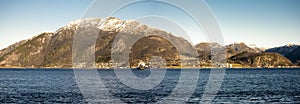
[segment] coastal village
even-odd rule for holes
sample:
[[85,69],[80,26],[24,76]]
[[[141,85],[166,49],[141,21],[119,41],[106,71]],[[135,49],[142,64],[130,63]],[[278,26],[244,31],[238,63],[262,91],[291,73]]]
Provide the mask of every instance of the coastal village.
[[[150,62],[145,64],[151,68],[182,68],[186,69],[201,68],[300,68],[300,66],[295,65],[289,66],[253,66],[245,66],[238,64],[231,63],[215,64],[214,66],[210,65],[212,63],[203,62],[192,60],[181,61],[177,60],[177,61],[170,62],[167,64],[159,66],[153,67],[151,65],[152,63]],[[0,68],[90,68],[109,69],[113,69],[111,68],[118,69],[126,69],[135,68],[139,67],[137,65],[133,66],[122,66],[116,67],[120,64],[118,63],[112,63],[111,61],[108,63],[95,63],[95,67],[91,67],[87,65],[84,63],[75,64],[73,65],[69,64],[58,66],[51,66],[41,67],[37,67],[33,65],[24,67],[16,66],[4,65],[6,66],[0,66]],[[158,63],[160,62],[155,62]]]

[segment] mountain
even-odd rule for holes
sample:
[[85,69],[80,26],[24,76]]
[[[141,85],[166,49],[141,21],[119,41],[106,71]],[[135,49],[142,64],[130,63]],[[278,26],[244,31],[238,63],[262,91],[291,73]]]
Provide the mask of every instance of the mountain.
[[280,54],[286,57],[292,61],[294,63],[298,63],[296,62],[300,63],[300,45],[287,45],[283,46],[272,48],[266,50],[266,52],[275,52]]
[[216,47],[220,47],[222,46],[217,43],[210,43],[206,42],[204,43],[200,43],[195,45],[195,49],[196,48],[199,55],[199,58],[201,62],[209,62],[207,61],[211,60],[211,48]]
[[253,53],[258,53],[262,51],[260,50],[251,48],[244,43],[240,42],[242,43],[237,43],[231,44],[226,46],[227,54],[227,58],[229,58],[236,55],[244,52]]
[[1,50],[0,51],[0,57],[3,57],[4,55],[9,53],[13,51],[18,47],[24,44],[28,41],[30,40],[23,40],[21,41],[16,43],[9,46],[8,47]]
[[[181,37],[177,37],[168,32],[153,28],[150,27],[133,20],[122,20],[112,17],[102,19],[100,18],[88,18],[75,20],[53,32],[46,32],[27,40],[20,41],[4,49],[0,50],[0,67],[46,67],[69,68],[74,66],[73,62],[76,62],[75,67],[86,67],[86,57],[91,57],[86,55],[92,52],[91,49],[95,49],[95,61],[96,67],[103,68],[109,68],[116,64],[120,67],[136,66],[141,60],[150,64],[155,60],[160,60],[158,64],[164,64],[164,60],[166,66],[194,66],[199,64],[203,67],[207,67],[212,66],[212,52],[214,52],[217,57],[223,53],[218,51],[210,51],[217,49],[225,49],[226,53],[227,63],[233,64],[244,67],[271,66],[291,66],[292,64],[290,60],[279,54],[272,52],[264,52],[257,48],[252,48],[243,43],[236,43],[224,46],[222,46],[216,43],[200,43],[194,46],[191,45],[188,41]],[[287,55],[291,52],[295,52],[291,56],[299,54],[296,47],[296,51],[283,49],[281,51],[288,53],[282,55]],[[76,56],[81,60],[72,59],[72,56]],[[96,40],[94,43],[88,39]],[[74,44],[79,46],[76,48],[73,47]],[[88,62],[90,65],[94,64],[94,62]],[[79,43],[75,44],[74,41],[78,41]],[[79,44],[83,42],[88,44]],[[223,61],[223,58],[218,59]],[[96,35],[94,38],[92,34]],[[123,60],[130,60],[127,62]],[[74,34],[79,34],[78,36]]]
[[[166,59],[168,62],[178,60],[180,56],[176,49],[177,48],[181,50],[180,52],[192,56],[194,55],[189,54],[185,53],[192,53],[193,47],[189,42],[184,39],[180,37],[176,37],[170,33],[149,27],[145,25],[132,20],[122,20],[112,17],[103,19],[97,18],[91,18],[75,20],[65,26],[60,28],[54,32],[46,32],[27,40],[25,40],[10,46],[7,48],[0,51],[0,66],[5,67],[72,67],[72,50],[73,40],[75,32],[83,34],[82,40],[77,41],[83,41],[88,35],[93,33],[98,34],[97,36],[95,48],[95,60],[98,67],[110,67],[109,62],[111,62],[111,56],[112,48],[117,52],[122,52],[127,51],[131,48],[128,53],[131,53],[130,57],[130,64],[135,65],[140,59],[147,62],[151,60],[151,56],[158,56]],[[137,41],[130,47],[126,44],[133,44],[132,39],[138,37],[143,37]],[[90,48],[94,45],[90,45],[82,48],[83,52],[87,52],[83,50]],[[117,43],[117,47],[112,47],[114,42]],[[129,63],[122,63],[127,67]],[[125,55],[117,54],[118,56],[122,57]],[[116,39],[117,35],[120,39]],[[76,30],[81,29],[80,31]],[[167,39],[172,41],[165,40]]]
[[228,61],[228,62],[242,65],[242,66],[251,67],[270,67],[287,66],[291,66],[293,65],[290,60],[281,55],[277,53],[264,52],[262,53],[256,53],[245,52],[238,54],[229,58]]
[[[235,44],[230,44],[225,46],[226,56],[226,58],[229,58],[238,54],[245,52],[254,53],[258,53],[263,51],[260,50],[251,48],[246,45],[247,44],[241,43],[233,43]],[[201,57],[206,60],[209,59],[210,56],[209,56],[211,52],[211,48],[222,47],[220,44],[216,43],[210,43],[204,42],[206,43],[200,43],[196,45],[195,46],[195,47],[197,50],[199,54],[199,57]]]
[[[260,67],[258,66],[264,67],[268,67],[287,66],[291,66],[293,65],[290,60],[279,54],[272,52],[265,52],[262,50],[258,48],[251,48],[245,44],[243,43],[233,43],[235,44],[230,44],[225,46],[226,55],[227,61],[227,63],[234,64],[239,67]],[[200,63],[205,66],[210,66],[211,54],[211,49],[215,47],[222,47],[222,46],[216,43],[200,43],[196,45],[195,46],[197,50],[198,50]]]

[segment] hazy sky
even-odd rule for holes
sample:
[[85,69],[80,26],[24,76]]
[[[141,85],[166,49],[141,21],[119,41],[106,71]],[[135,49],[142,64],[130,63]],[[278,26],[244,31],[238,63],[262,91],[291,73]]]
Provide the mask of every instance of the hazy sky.
[[[205,1],[214,13],[222,30],[224,39],[226,44],[237,42],[244,42],[247,44],[254,44],[265,47],[271,47],[284,45],[289,43],[298,44],[300,43],[300,0],[205,0]],[[21,40],[30,38],[37,35],[42,32],[52,32],[75,19],[79,19],[84,13],[92,2],[92,0],[0,0],[0,47],[1,49]],[[203,37],[196,38],[191,37],[194,44],[206,40],[201,38]],[[132,8],[141,11],[152,11],[148,9],[136,8]],[[173,11],[171,15],[177,15]]]

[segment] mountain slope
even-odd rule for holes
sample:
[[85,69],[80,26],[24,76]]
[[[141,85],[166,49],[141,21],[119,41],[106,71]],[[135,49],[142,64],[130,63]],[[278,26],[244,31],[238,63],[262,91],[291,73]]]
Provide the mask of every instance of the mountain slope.
[[293,65],[290,60],[281,55],[277,53],[265,52],[267,53],[256,53],[244,52],[239,54],[238,54],[229,58],[228,61],[228,62],[240,64],[244,66],[253,67],[259,67],[257,66],[266,67],[270,67],[287,66],[291,66]]
[[[241,43],[233,43],[235,44],[230,44],[225,46],[226,52],[227,53],[226,57],[229,58],[232,56],[245,52],[258,53],[263,51],[260,50],[251,48],[246,45],[247,44]],[[220,47],[222,46],[216,43],[200,43],[196,45],[195,44],[195,48],[198,50],[199,54],[199,55],[206,54],[210,53],[210,49],[214,47]]]
[[[91,18],[75,20],[53,32],[46,32],[27,40],[16,43],[0,51],[0,67],[51,67],[66,68],[73,67],[72,53],[73,49],[73,41],[86,42],[90,44],[78,47],[75,55],[82,59],[86,58],[85,54],[95,48],[95,61],[97,67],[112,67],[112,59],[122,67],[136,66],[139,61],[150,62],[153,57],[159,57],[166,60],[166,66],[195,65],[200,61],[200,65],[205,67],[208,66],[212,66],[211,59],[212,61],[211,49],[222,49],[224,47],[216,43],[202,43],[198,44],[194,47],[187,41],[181,37],[177,37],[167,32],[152,28],[138,22],[131,20],[122,20],[111,17],[103,19],[97,18]],[[270,52],[265,53],[258,49],[253,49],[242,43],[236,43],[225,46],[227,62],[241,65],[249,67],[266,66],[288,66],[292,65],[290,61],[281,55]],[[95,45],[91,44],[92,42],[87,39],[91,39],[90,34],[94,34],[98,37],[91,37],[96,40]],[[77,40],[74,40],[74,34],[81,34]],[[297,55],[299,55],[299,51],[295,51]],[[125,60],[129,60],[129,62],[123,61]],[[218,55],[219,51],[215,54]],[[88,62],[92,64],[94,62]],[[187,62],[182,64],[181,62]]]
[[211,49],[216,48],[223,47],[217,43],[210,43],[204,42],[206,43],[200,43],[195,45],[195,49],[196,48],[199,55],[198,57],[200,62],[200,65],[205,66],[211,66],[211,62],[210,62],[212,59]]
[[247,46],[246,44],[242,43],[233,43],[235,44],[231,44],[226,46],[227,54],[227,58],[229,58],[235,55],[245,52],[255,53],[259,53],[260,51],[253,49]]
[[28,40],[21,45],[17,47],[12,51],[2,56],[0,60],[1,61],[0,64],[2,65],[4,64],[10,66],[19,66],[30,67],[33,65],[41,65],[44,59],[43,57],[45,57],[45,54],[41,54],[45,52],[45,48],[48,44],[50,38],[53,33],[43,33],[38,36]]
[[265,52],[275,52],[280,54],[286,57],[292,61],[293,63],[297,63],[297,61],[300,61],[300,46],[298,45],[284,45],[286,46],[277,47],[265,50],[267,51]]
[[21,41],[16,43],[9,46],[8,47],[1,50],[0,51],[0,57],[2,57],[7,54],[13,51],[18,47],[21,46],[27,42],[29,41],[27,40],[23,40]]
[[[258,49],[254,49],[247,46],[246,44],[242,43],[233,43],[235,44],[226,45],[225,52],[226,50],[227,63],[236,64],[241,67],[256,67],[260,66],[267,67],[276,66],[274,67],[281,66],[289,66],[293,65],[290,60],[279,54],[272,52],[268,52],[264,53],[264,52]],[[209,66],[211,58],[211,48],[216,47],[220,47],[222,46],[216,43],[200,43],[195,46],[198,51],[199,55],[199,59],[203,65]]]
[[[183,53],[193,53],[188,51],[193,50],[193,46],[187,41],[182,38],[176,37],[171,34],[164,31],[158,30],[139,23],[135,21],[129,20],[120,20],[116,18],[110,17],[105,19],[95,18],[82,19],[73,21],[65,26],[59,29],[53,33],[43,33],[33,38],[12,46],[14,48],[5,49],[1,51],[0,62],[0,66],[5,67],[68,67],[72,67],[72,49],[74,33],[79,29],[82,34],[89,34],[93,33],[98,34],[96,41],[95,49],[96,63],[107,63],[111,61],[111,51],[113,43],[117,43],[118,48],[113,48],[117,51],[128,51],[125,49],[132,48],[127,45],[132,43],[132,39],[136,37],[145,37],[140,39],[142,42],[139,43],[147,42],[145,44],[141,44],[133,45],[131,52],[138,55],[131,55],[130,59],[134,64],[138,60],[148,61],[149,57],[156,56],[160,56],[165,58],[168,60],[178,60],[179,55],[176,51],[175,45]],[[168,39],[172,41],[170,43],[163,39]],[[151,44],[148,42],[155,42],[155,44]],[[82,49],[88,48],[92,46],[86,46],[86,47]],[[157,45],[159,47],[154,47],[153,45]],[[145,50],[149,50],[149,52],[144,52]],[[119,39],[115,39],[117,35]],[[146,57],[144,53],[148,54]],[[127,62],[127,66],[129,66]]]

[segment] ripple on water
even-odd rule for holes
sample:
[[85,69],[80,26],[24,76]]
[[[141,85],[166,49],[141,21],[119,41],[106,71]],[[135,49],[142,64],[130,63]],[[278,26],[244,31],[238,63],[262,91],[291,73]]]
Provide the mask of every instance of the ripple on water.
[[[218,104],[225,103],[296,103],[300,103],[300,70],[292,69],[232,69],[227,70],[221,87],[213,102]],[[47,69],[33,69],[23,70],[11,69],[0,69],[0,103],[87,103],[77,86],[73,70]],[[147,91],[137,90],[123,84],[117,78],[112,70],[99,70],[99,74],[106,86],[115,98],[116,99],[100,99],[103,100],[109,100],[113,101],[119,99],[127,103],[149,103],[158,102],[169,95],[177,84],[178,79],[180,76],[180,70],[167,70],[165,78],[159,85],[152,89]],[[197,103],[201,102],[201,97],[203,93],[209,77],[210,70],[206,69],[207,70],[200,70],[200,76],[193,94],[187,103]],[[148,71],[135,71],[134,74],[141,78],[145,78],[152,73]],[[186,96],[185,89],[180,89],[180,96]],[[175,101],[180,99],[172,99]]]

